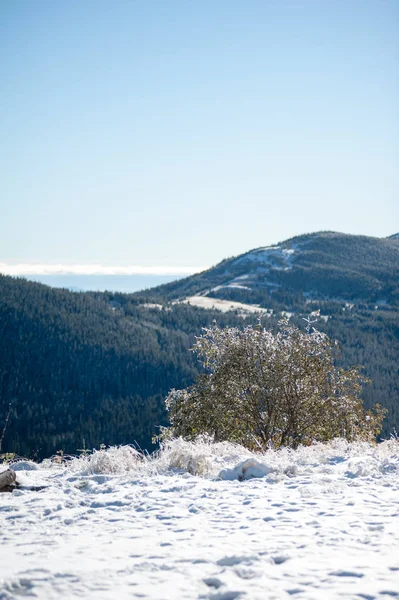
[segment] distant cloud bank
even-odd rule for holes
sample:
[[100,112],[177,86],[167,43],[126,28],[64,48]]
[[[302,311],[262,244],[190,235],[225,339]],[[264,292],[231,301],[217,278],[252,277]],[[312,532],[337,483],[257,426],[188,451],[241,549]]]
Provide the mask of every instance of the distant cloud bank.
[[5,263],[0,263],[0,273],[7,275],[17,276],[32,275],[102,275],[100,276],[108,275],[188,275],[205,270],[206,267],[174,266],[144,266],[140,265],[120,266],[106,266],[98,264],[76,264],[72,265],[56,264],[34,264],[22,263],[13,265]]

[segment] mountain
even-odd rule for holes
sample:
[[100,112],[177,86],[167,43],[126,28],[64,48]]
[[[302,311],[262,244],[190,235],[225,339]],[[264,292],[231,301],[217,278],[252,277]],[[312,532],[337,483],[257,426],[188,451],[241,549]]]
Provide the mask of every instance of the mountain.
[[151,294],[170,300],[198,295],[240,301],[267,307],[267,303],[291,302],[296,305],[301,300],[323,300],[375,303],[395,306],[399,304],[399,234],[384,239],[329,232],[298,236],[274,246],[257,248],[239,256],[225,260],[216,266],[204,272],[154,289]]
[[[227,260],[202,273],[145,291],[132,294],[97,292],[78,293],[0,275],[0,437],[11,404],[10,415],[1,450],[27,456],[45,457],[60,451],[76,453],[77,449],[136,442],[144,449],[152,450],[151,438],[167,420],[163,400],[170,388],[186,388],[193,380],[199,369],[189,349],[202,328],[216,320],[220,326],[256,323],[261,309],[264,326],[274,328],[282,314],[289,314],[293,321],[303,326],[305,316],[318,308],[322,313],[317,327],[340,341],[342,351],[338,360],[343,366],[364,365],[365,373],[374,382],[363,391],[366,407],[379,402],[390,410],[382,434],[388,436],[394,429],[399,430],[399,375],[397,366],[399,354],[399,304],[398,271],[399,239],[394,237],[382,239],[324,232],[296,237],[275,246],[257,249]],[[231,311],[199,308],[196,304],[208,306]]]

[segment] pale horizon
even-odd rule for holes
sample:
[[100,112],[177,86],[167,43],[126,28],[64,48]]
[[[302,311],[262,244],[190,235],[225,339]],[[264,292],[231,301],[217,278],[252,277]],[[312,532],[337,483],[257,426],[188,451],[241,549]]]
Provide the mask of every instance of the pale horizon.
[[156,266],[142,265],[114,266],[95,264],[76,264],[72,265],[54,264],[40,264],[20,263],[15,265],[4,263],[0,263],[0,273],[12,276],[51,275],[98,275],[102,276],[115,275],[125,276],[136,275],[174,275],[178,276],[189,275],[203,271],[210,267],[198,266],[166,266],[162,265]]

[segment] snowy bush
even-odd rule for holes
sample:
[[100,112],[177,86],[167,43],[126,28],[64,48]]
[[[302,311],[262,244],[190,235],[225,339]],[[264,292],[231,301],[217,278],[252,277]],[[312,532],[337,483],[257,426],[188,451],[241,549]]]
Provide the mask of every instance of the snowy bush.
[[206,370],[190,388],[170,391],[166,401],[172,427],[162,430],[161,439],[181,436],[185,439],[194,439],[203,434],[211,435],[215,441],[229,441],[238,443],[252,450],[284,446],[296,447],[300,444],[309,444],[315,441],[327,441],[336,437],[370,440],[380,431],[385,411],[377,404],[373,411],[364,411],[361,398],[362,385],[365,381],[356,368],[345,370],[334,365],[334,345],[326,335],[309,326],[305,332],[290,324],[287,320],[281,320],[279,331],[275,334],[260,327],[247,326],[244,330],[214,326],[206,329],[193,348]]

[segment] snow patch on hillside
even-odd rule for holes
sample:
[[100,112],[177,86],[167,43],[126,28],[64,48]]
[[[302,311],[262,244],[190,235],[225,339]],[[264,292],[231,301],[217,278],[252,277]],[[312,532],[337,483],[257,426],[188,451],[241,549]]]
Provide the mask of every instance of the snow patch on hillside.
[[292,268],[292,266],[294,255],[297,249],[297,245],[293,244],[291,247],[273,246],[260,248],[252,251],[240,257],[232,263],[235,265],[245,262],[256,263],[278,270],[288,270]]
[[209,291],[214,292],[216,292],[222,289],[231,288],[231,289],[235,289],[250,290],[251,288],[247,286],[245,286],[233,280],[232,282],[224,285],[220,285],[216,286]]
[[232,301],[219,299],[206,296],[193,296],[185,298],[182,302],[187,303],[193,306],[196,306],[207,309],[216,309],[223,312],[232,311],[238,311],[242,314],[259,313],[267,313],[267,309],[260,308],[259,305],[253,305]]
[[163,305],[162,305],[158,303],[144,303],[140,306],[146,307],[144,308],[157,309],[161,310],[164,308]]

